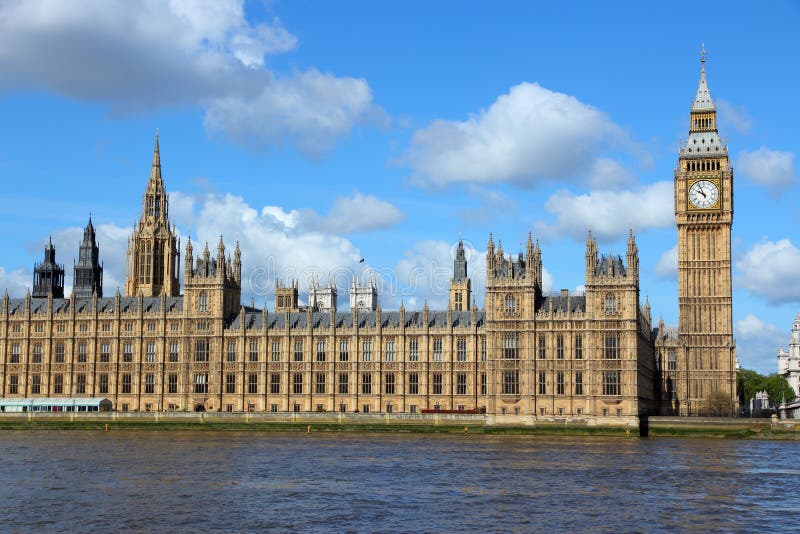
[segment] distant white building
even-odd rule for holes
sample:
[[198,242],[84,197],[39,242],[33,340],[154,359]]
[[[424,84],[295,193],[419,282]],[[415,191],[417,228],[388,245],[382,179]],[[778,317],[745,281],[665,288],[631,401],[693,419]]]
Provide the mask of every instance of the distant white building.
[[366,286],[360,286],[357,279],[354,279],[350,288],[350,310],[367,311],[375,311],[378,306],[378,297],[377,288],[374,279],[371,279]]
[[800,312],[795,319],[793,324],[788,353],[783,349],[779,349],[778,354],[778,374],[784,377],[795,392],[796,397],[800,398]]
[[335,285],[330,279],[327,287],[319,287],[317,280],[313,280],[309,289],[309,307],[314,311],[322,312],[327,311],[336,311],[336,306],[338,293]]

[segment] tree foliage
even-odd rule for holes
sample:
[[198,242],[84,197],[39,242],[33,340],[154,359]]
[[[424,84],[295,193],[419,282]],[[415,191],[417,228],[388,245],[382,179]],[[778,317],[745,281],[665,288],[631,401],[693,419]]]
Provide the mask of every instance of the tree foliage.
[[753,398],[758,391],[767,391],[773,404],[779,404],[785,401],[787,402],[795,398],[794,392],[786,380],[786,379],[775,373],[765,376],[753,370],[742,369],[737,372],[737,387],[741,399],[746,402]]

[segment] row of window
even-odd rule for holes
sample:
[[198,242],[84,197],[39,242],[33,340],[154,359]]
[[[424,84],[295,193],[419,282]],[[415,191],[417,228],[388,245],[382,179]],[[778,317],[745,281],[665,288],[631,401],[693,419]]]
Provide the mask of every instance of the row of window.
[[[620,396],[620,371],[602,371],[602,396]],[[502,375],[502,395],[519,395],[519,371],[504,371]],[[466,395],[468,391],[468,380],[467,373],[456,373],[455,378],[455,395]],[[195,373],[194,393],[208,393],[208,373],[203,373]],[[314,373],[314,394],[327,394],[327,383],[326,373]],[[338,373],[336,391],[340,394],[350,394],[350,375],[346,373]],[[443,373],[431,373],[431,395],[443,395]],[[373,394],[373,376],[370,372],[361,374],[360,393],[366,395]],[[412,396],[420,393],[419,373],[408,373],[407,393]],[[291,391],[295,394],[304,394],[303,373],[292,373],[291,378]],[[228,372],[225,377],[225,394],[237,394],[237,374]],[[269,389],[271,394],[281,394],[281,373],[270,373],[269,378]],[[394,373],[386,373],[384,377],[384,394],[391,395],[396,393],[396,381]],[[556,372],[554,395],[566,395],[565,372]],[[247,393],[258,394],[259,378],[258,373],[247,373]],[[120,390],[122,394],[132,393],[132,374],[125,373],[121,375]],[[145,373],[143,393],[148,394],[155,393],[155,374]],[[167,393],[178,393],[178,375],[170,372],[167,376]],[[98,394],[108,394],[109,380],[108,374],[98,374]],[[41,375],[35,374],[30,377],[30,394],[41,394]],[[9,374],[8,394],[19,394],[19,377],[15,374]],[[574,376],[574,395],[584,395],[582,372],[576,372]],[[76,394],[86,394],[86,374],[76,374]],[[547,377],[545,372],[538,372],[538,394],[547,395]],[[53,379],[53,394],[62,394],[64,382],[62,374],[54,374]],[[480,394],[485,395],[487,391],[486,373],[480,373]]]
[[[44,332],[44,321],[37,321],[32,323],[32,330],[35,334]],[[104,321],[99,324],[99,331],[104,332],[111,332],[112,321]],[[126,320],[123,324],[123,332],[134,332],[134,323]],[[77,327],[78,332],[89,332],[89,322],[79,322]],[[55,331],[61,333],[66,332],[66,325],[63,321],[55,324]],[[16,323],[11,325],[11,333],[22,333],[22,323]],[[148,321],[146,324],[146,331],[151,332],[156,332],[156,321]],[[170,331],[175,332],[179,331],[179,322],[170,322]],[[208,329],[207,322],[199,322],[196,327],[201,330]]]
[[[604,336],[603,359],[620,359],[620,333],[611,333]],[[507,333],[502,340],[502,358],[507,359],[519,359],[519,339],[517,333]],[[195,341],[195,362],[208,362],[210,357],[209,340],[203,339]],[[467,362],[467,338],[459,335],[456,339],[456,362]],[[432,361],[443,361],[443,337],[434,337],[432,343]],[[324,362],[328,360],[327,341],[323,339],[316,342],[315,362]],[[251,339],[248,345],[247,360],[251,362],[259,362],[259,339]],[[292,360],[299,362],[304,361],[304,339],[294,339]],[[157,362],[157,352],[156,341],[146,342],[144,362]],[[104,363],[111,362],[111,342],[101,342],[99,348],[99,362]],[[396,342],[391,339],[386,341],[384,356],[384,362],[393,362],[396,358]],[[338,358],[340,362],[350,361],[350,342],[342,339],[339,343]],[[373,340],[363,340],[361,356],[363,362],[370,362],[373,358]],[[179,362],[180,345],[178,341],[170,341],[168,348],[168,362]],[[560,333],[556,338],[555,359],[565,359],[565,338]],[[583,345],[582,334],[574,337],[573,352],[575,360],[583,359]],[[419,361],[419,341],[413,337],[409,342],[409,361]],[[133,361],[133,342],[125,342],[122,346],[122,362],[128,363]],[[226,358],[227,362],[237,362],[237,341],[228,341],[227,345]],[[270,361],[281,362],[281,342],[275,339],[271,344]],[[86,341],[77,344],[77,363],[87,362],[88,346]],[[56,343],[54,353],[54,363],[65,363],[65,344]],[[42,343],[34,343],[32,347],[31,363],[42,363]],[[20,343],[11,343],[10,363],[20,363]],[[539,337],[538,346],[538,359],[544,359],[548,356],[545,337]],[[486,339],[481,337],[481,360],[486,361]]]

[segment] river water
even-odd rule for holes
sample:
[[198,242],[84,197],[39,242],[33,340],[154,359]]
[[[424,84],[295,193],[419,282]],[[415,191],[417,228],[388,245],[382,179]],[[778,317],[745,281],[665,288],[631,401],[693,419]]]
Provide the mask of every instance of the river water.
[[448,435],[216,432],[178,432],[4,431],[0,433],[0,530],[26,532],[59,531],[219,532],[250,531],[516,532],[581,531],[791,531],[800,526],[800,442],[695,439]]

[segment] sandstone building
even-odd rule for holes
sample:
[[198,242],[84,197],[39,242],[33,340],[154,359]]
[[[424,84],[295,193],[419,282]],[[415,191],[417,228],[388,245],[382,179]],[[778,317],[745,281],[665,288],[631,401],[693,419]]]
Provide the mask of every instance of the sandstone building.
[[[128,242],[125,295],[103,296],[100,258],[91,219],[81,242],[72,296],[63,297],[63,268],[56,264],[52,244],[45,249],[45,261],[36,268],[35,293],[18,299],[3,295],[0,305],[0,391],[5,398],[108,398],[115,410],[420,412],[454,410],[539,418],[635,417],[659,409],[664,388],[681,399],[686,391],[697,404],[709,390],[733,394],[728,379],[734,355],[730,324],[730,237],[732,172],[716,133],[715,116],[702,71],[698,101],[693,107],[690,143],[681,153],[676,178],[676,217],[679,229],[681,325],[673,337],[666,328],[652,329],[650,306],[640,300],[638,247],[631,231],[624,256],[600,255],[591,233],[586,237],[584,294],[543,292],[543,252],[530,234],[524,252],[508,255],[491,234],[487,245],[485,309],[475,307],[463,243],[457,247],[447,310],[382,310],[376,285],[352,280],[349,311],[337,311],[338,288],[311,284],[308,307],[300,307],[298,282],[277,280],[273,310],[242,305],[242,252],[236,243],[231,254],[222,237],[213,252],[206,243],[200,252],[189,239],[182,259],[162,174],[158,136],[139,218]],[[708,205],[705,182],[715,186],[720,199]],[[695,141],[714,150],[695,154]],[[673,350],[682,374],[671,368]]]

